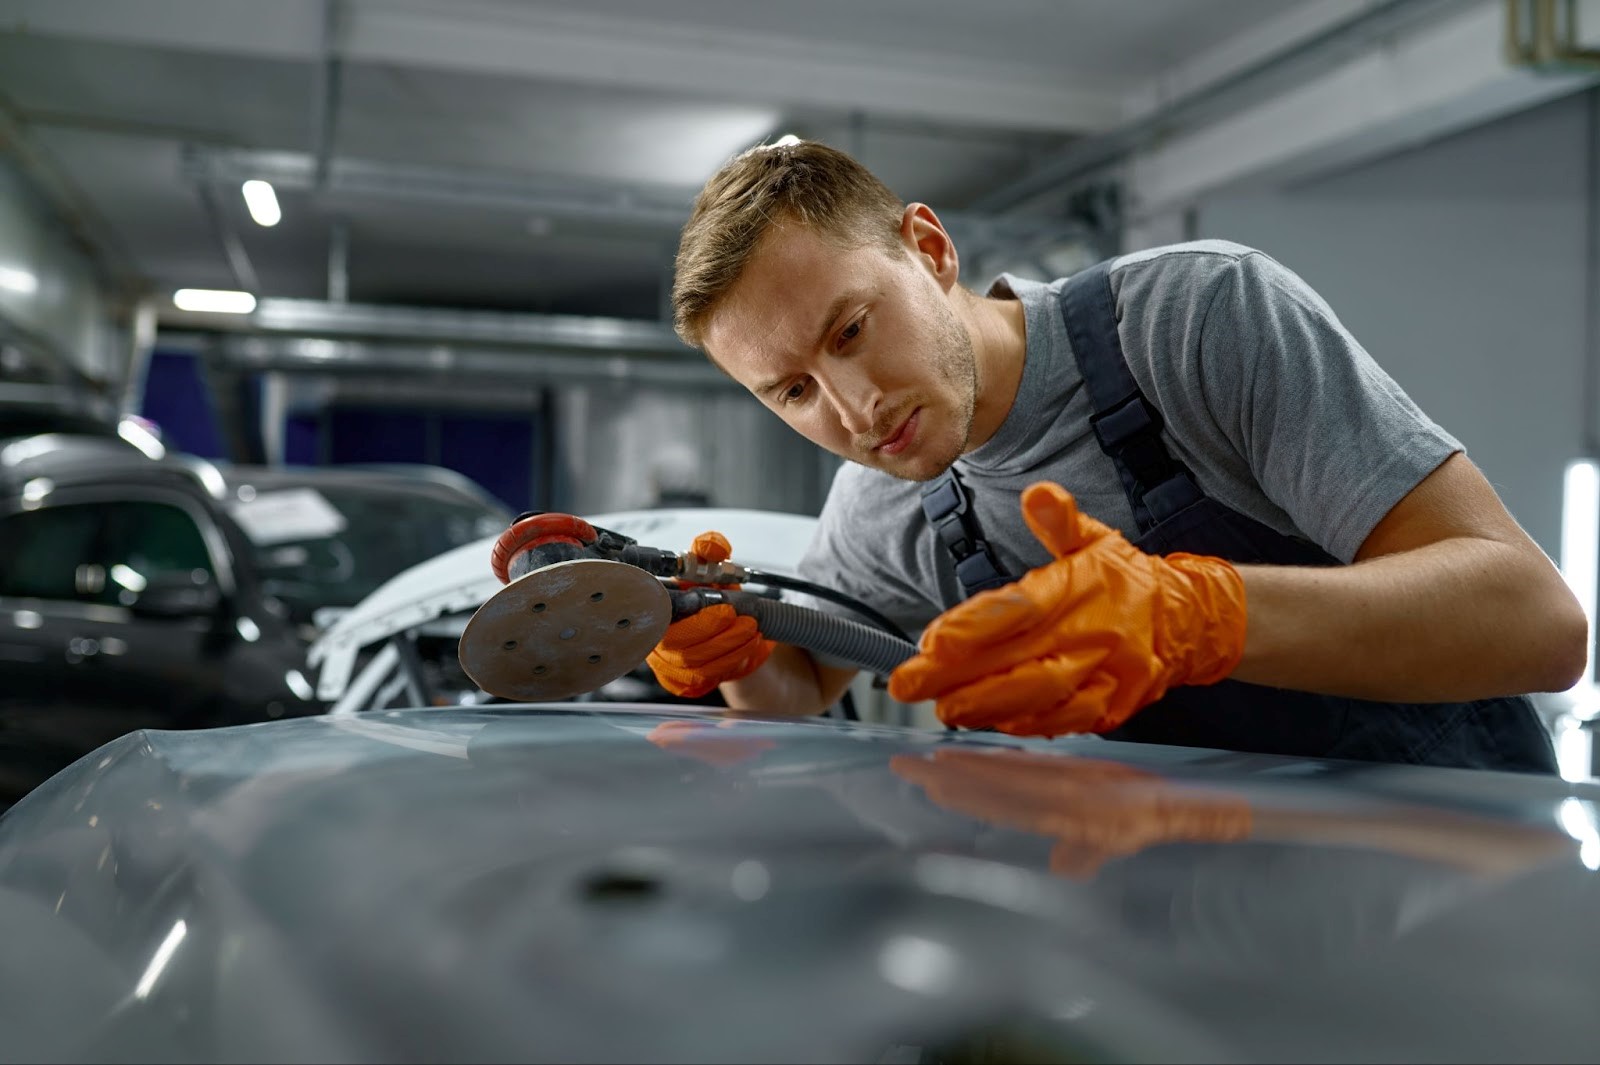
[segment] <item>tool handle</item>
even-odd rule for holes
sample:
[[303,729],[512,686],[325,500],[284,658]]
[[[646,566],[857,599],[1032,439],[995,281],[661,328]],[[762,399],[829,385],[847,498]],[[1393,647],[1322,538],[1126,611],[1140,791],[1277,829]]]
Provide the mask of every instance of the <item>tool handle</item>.
[[842,660],[880,676],[885,676],[917,652],[916,645],[871,626],[811,608],[767,598],[750,592],[729,590],[720,593],[738,614],[754,617],[763,637]]

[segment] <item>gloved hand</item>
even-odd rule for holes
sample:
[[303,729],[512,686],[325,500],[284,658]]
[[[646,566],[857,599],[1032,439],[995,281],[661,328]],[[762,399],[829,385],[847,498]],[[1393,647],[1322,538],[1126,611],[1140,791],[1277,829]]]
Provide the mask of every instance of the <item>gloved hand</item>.
[[1242,796],[1171,783],[1159,776],[1124,764],[1087,758],[1065,758],[1012,750],[971,750],[944,748],[927,755],[896,755],[889,760],[893,773],[921,787],[930,800],[942,808],[1004,828],[1033,832],[1057,840],[1050,857],[1051,872],[1082,880],[1093,876],[1106,861],[1136,853],[1151,846],[1174,842],[1231,842],[1249,837],[1253,822],[1251,806]]
[[[707,694],[721,683],[747,676],[761,666],[772,652],[775,643],[761,638],[754,618],[736,614],[732,605],[716,604],[671,624],[654,650],[646,658],[660,685],[679,697],[694,698]],[[704,562],[723,562],[731,556],[731,545],[721,533],[708,532],[696,537],[690,551]]]
[[1009,585],[980,593],[936,618],[922,634],[919,652],[890,675],[889,694],[905,703],[936,698],[938,717],[949,726],[992,727],[1017,736],[1112,730],[1175,685],[1213,683],[1229,675],[1242,657],[1246,627],[1244,585],[1237,571],[1226,560],[1189,554],[1149,555],[1132,546],[1119,532],[1079,512],[1072,496],[1058,485],[1041,481],[1026,488],[1020,502],[1029,528],[1056,558]]

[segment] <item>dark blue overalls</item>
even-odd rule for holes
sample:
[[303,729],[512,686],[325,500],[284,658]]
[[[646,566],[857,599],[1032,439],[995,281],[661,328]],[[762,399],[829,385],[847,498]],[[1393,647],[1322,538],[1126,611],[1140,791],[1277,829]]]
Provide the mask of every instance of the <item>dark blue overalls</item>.
[[[1465,703],[1391,703],[1324,695],[1226,680],[1213,685],[1177,687],[1106,736],[1112,739],[1289,755],[1554,773],[1554,749],[1526,696],[1494,698]],[[1220,557],[1239,564],[1338,565],[1338,560],[1312,543],[1284,535],[1205,496],[1185,466],[1173,460],[1160,438],[1161,416],[1140,391],[1127,366],[1120,343],[1107,262],[1075,274],[1062,289],[1060,307],[1095,413],[1090,421],[1102,448],[1114,463],[1138,524],[1137,546],[1153,555],[1186,552]],[[1008,581],[981,535],[965,488],[953,470],[924,487],[922,509],[953,556],[966,595]]]

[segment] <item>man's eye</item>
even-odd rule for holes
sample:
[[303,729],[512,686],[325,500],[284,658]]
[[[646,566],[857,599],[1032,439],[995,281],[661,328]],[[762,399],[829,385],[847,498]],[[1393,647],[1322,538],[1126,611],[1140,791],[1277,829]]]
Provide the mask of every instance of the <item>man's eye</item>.
[[805,394],[805,382],[801,381],[797,381],[782,393],[781,400],[786,403],[795,401]]
[[839,339],[841,344],[846,343],[856,338],[862,330],[863,326],[863,320],[857,319],[851,323],[840,332]]

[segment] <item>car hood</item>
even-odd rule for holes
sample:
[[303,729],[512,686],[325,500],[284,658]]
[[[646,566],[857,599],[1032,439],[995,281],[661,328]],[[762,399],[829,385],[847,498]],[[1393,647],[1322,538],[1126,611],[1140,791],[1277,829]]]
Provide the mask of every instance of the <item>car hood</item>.
[[305,719],[199,732],[139,732],[120,739],[59,774],[0,820],[0,1053],[12,1059],[729,1061],[1038,1060],[1585,1060],[1600,1043],[1597,789],[1532,776],[1251,756],[1080,739],[1049,742],[812,721],[731,720],[658,706],[575,705],[408,711]]

